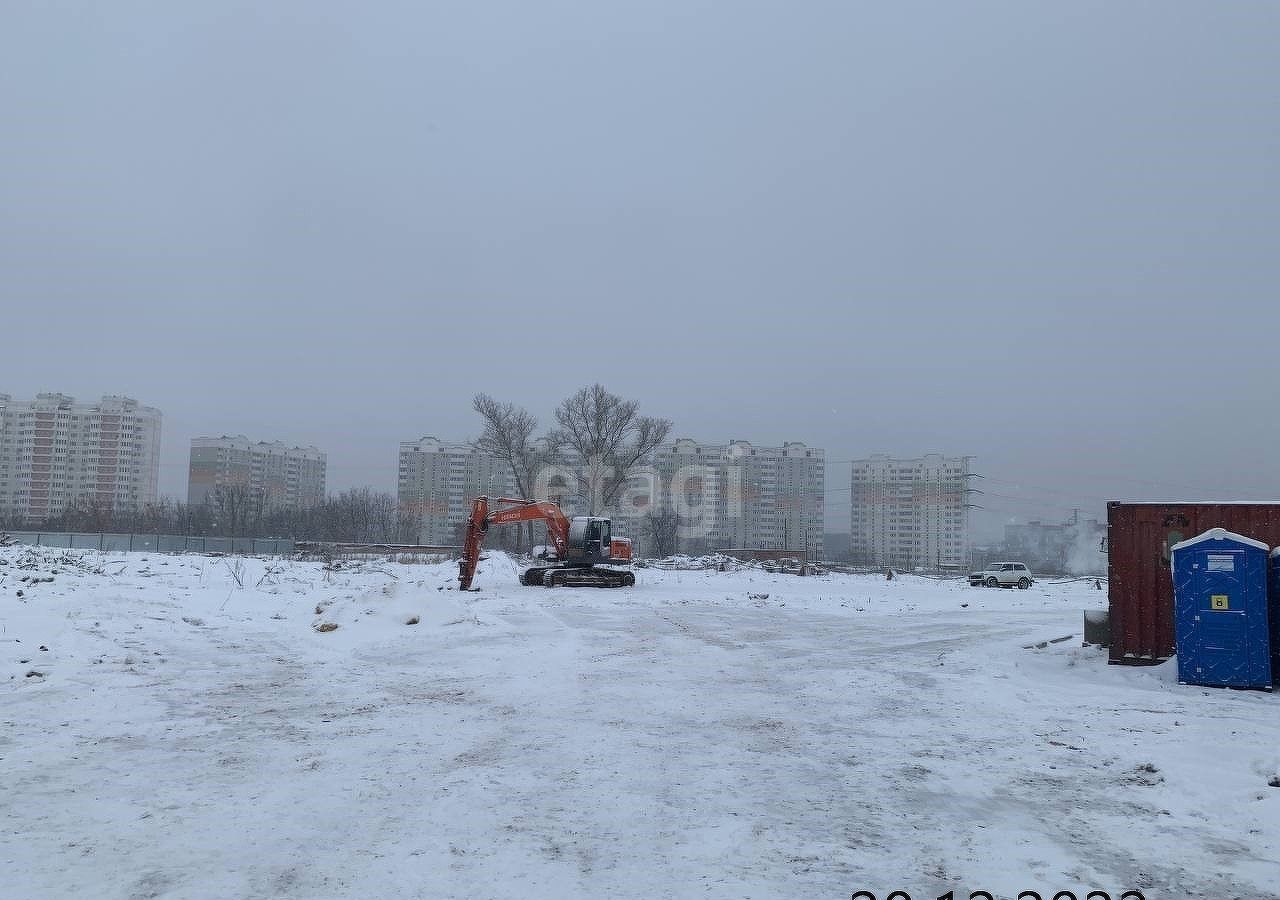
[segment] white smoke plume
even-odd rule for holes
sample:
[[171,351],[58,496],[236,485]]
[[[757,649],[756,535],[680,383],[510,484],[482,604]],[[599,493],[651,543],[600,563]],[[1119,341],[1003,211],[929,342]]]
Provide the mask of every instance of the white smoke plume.
[[1105,575],[1107,570],[1107,554],[1100,549],[1103,543],[1103,534],[1086,527],[1078,527],[1072,544],[1068,549],[1065,567],[1068,574],[1077,576],[1096,575]]

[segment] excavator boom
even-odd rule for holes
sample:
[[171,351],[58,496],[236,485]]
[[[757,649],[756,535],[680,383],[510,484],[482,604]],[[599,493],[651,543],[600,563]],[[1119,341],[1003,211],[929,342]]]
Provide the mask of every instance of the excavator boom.
[[491,512],[489,506],[490,498],[482,496],[474,498],[465,534],[463,554],[459,562],[459,581],[461,590],[469,590],[480,557],[480,553],[489,525],[541,520],[546,522],[549,539],[554,543],[558,558],[563,558],[567,555],[569,522],[557,504],[549,501],[497,498],[492,502],[506,505]]

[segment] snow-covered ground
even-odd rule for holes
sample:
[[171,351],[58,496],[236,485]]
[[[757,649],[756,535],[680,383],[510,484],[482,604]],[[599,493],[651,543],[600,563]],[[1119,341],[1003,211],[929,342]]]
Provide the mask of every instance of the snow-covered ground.
[[[915,899],[982,889],[997,894],[1141,890],[1147,898],[1280,896],[1280,788],[1280,697],[1178,686],[1173,668],[1108,668],[1103,652],[1079,647],[1082,610],[1106,603],[1089,582],[1004,592],[918,578],[639,570],[636,588],[616,591],[521,588],[502,554],[482,566],[475,594],[454,592],[454,565],[367,564],[355,571],[326,572],[320,563],[88,553],[14,547],[0,551],[0,799],[0,895],[17,898],[399,898],[836,897],[904,889]],[[1024,646],[1070,634],[1072,640],[1024,650]]]

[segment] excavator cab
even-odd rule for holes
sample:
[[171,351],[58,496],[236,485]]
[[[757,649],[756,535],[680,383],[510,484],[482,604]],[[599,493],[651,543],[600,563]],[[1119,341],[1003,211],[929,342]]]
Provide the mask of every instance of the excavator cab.
[[611,542],[611,522],[608,518],[594,517],[574,517],[569,524],[567,558],[576,562],[596,562],[608,559]]
[[570,521],[568,536],[567,558],[577,564],[589,564],[604,563],[623,564],[632,562],[631,543],[629,539],[612,536],[611,519],[600,517],[576,517]]

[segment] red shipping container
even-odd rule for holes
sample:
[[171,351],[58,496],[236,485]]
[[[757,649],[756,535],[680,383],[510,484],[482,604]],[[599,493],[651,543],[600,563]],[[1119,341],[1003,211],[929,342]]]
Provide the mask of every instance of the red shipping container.
[[1109,661],[1114,664],[1153,664],[1173,656],[1175,649],[1173,589],[1169,552],[1173,545],[1217,526],[1264,543],[1273,548],[1280,545],[1280,502],[1115,502],[1108,502],[1108,592],[1111,641]]

